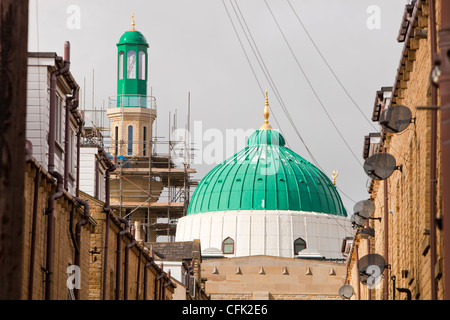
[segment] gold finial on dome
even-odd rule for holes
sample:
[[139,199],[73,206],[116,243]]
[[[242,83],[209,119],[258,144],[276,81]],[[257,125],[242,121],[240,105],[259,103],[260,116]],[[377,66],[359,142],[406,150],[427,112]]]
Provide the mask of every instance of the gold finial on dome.
[[332,174],[333,181],[333,185],[336,185],[336,179],[339,174],[339,173],[337,170],[332,172],[333,176]]
[[136,31],[135,28],[135,22],[134,13],[132,13],[132,27],[131,31]]
[[258,129],[261,130],[272,130],[272,128],[269,124],[269,119],[268,121],[270,114],[269,108],[268,91],[266,90],[265,106],[264,113],[265,120],[263,125]]

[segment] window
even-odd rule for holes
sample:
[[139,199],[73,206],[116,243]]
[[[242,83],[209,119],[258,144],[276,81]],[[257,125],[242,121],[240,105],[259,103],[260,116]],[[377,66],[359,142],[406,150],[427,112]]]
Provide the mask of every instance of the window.
[[224,254],[234,254],[234,240],[231,238],[229,237],[225,239],[222,244],[222,250]]
[[146,64],[145,57],[145,53],[144,51],[140,51],[139,54],[139,79],[144,80],[145,80],[145,74]]
[[115,129],[115,155],[118,155],[118,126],[116,126]]
[[306,243],[303,239],[299,238],[294,241],[294,255],[300,254],[298,253],[306,248]]
[[119,80],[120,80],[124,78],[124,52],[122,51],[120,52],[119,53],[119,59],[118,66],[119,64],[118,75]]
[[136,52],[132,50],[131,50],[127,52],[127,78],[130,79],[136,79]]
[[55,140],[60,143],[62,143],[62,117],[62,102],[61,98],[57,95],[56,94],[55,114]]
[[133,126],[129,125],[131,126],[128,126],[128,155],[132,155],[133,149],[132,145],[133,141]]
[[69,155],[65,155],[69,157],[69,172],[73,174],[75,173],[74,158],[74,156],[76,152],[75,148],[76,144],[75,135],[73,131],[71,129],[70,133],[70,137],[69,144],[70,153]]
[[147,127],[144,126],[143,129],[143,156],[146,156],[146,148],[147,132]]

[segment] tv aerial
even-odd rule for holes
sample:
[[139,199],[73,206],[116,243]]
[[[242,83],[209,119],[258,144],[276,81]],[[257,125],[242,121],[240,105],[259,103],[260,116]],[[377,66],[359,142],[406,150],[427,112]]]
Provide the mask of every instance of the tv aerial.
[[388,153],[377,153],[367,158],[363,166],[364,170],[368,176],[375,180],[384,180],[390,177],[395,170],[399,170],[402,171],[402,165],[397,166],[396,163],[395,157]]
[[353,287],[350,285],[347,284],[340,287],[339,292],[339,296],[344,299],[350,299],[352,296],[354,292]]
[[396,105],[388,108],[383,111],[380,116],[380,123],[387,132],[395,133],[399,133],[405,130],[413,120],[411,111],[408,107],[401,105]]
[[386,263],[384,257],[378,254],[372,253],[373,254],[368,254],[364,256],[358,260],[357,266],[359,273],[359,279],[363,285],[367,285],[369,289],[372,289],[381,282],[383,272],[386,267]]

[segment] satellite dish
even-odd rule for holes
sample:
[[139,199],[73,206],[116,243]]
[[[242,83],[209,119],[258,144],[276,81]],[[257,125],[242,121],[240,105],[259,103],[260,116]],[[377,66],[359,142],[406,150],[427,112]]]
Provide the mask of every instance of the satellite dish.
[[408,107],[401,105],[395,105],[397,106],[392,106],[386,109],[381,113],[380,118],[380,123],[387,132],[398,133],[404,131],[410,124],[412,119],[412,115],[411,111]]
[[343,285],[339,290],[339,296],[344,299],[350,299],[354,292],[354,291],[352,286],[347,284],[348,285]]
[[370,200],[363,200],[356,203],[353,210],[355,214],[356,214],[363,218],[367,219],[371,217],[374,213],[375,209],[373,202],[369,199]]
[[395,157],[390,154],[386,153],[379,153],[373,155],[366,159],[363,167],[366,174],[370,177],[375,180],[382,180],[386,179],[391,176],[394,171],[397,167],[396,166],[396,162]]
[[365,225],[365,219],[357,214],[353,214],[350,219],[352,223],[353,224],[357,226],[362,227]]
[[368,254],[361,258],[358,262],[358,267],[359,275],[361,283],[368,286],[370,288],[372,288],[378,284],[381,280],[383,272],[386,266],[385,259],[381,255],[377,254]]
[[364,228],[359,231],[360,237],[364,239],[369,239],[375,236],[375,230],[373,228],[367,227],[369,228]]

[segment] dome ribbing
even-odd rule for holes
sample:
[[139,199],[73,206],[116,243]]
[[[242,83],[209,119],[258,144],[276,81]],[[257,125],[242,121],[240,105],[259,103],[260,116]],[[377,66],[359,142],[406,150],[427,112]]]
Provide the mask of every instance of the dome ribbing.
[[347,216],[340,197],[335,187],[327,176],[312,164],[285,146],[285,139],[277,130],[257,130],[251,135],[245,148],[210,171],[201,181],[195,191],[190,202],[187,215],[205,212],[247,210],[285,210],[326,213],[342,216]]

